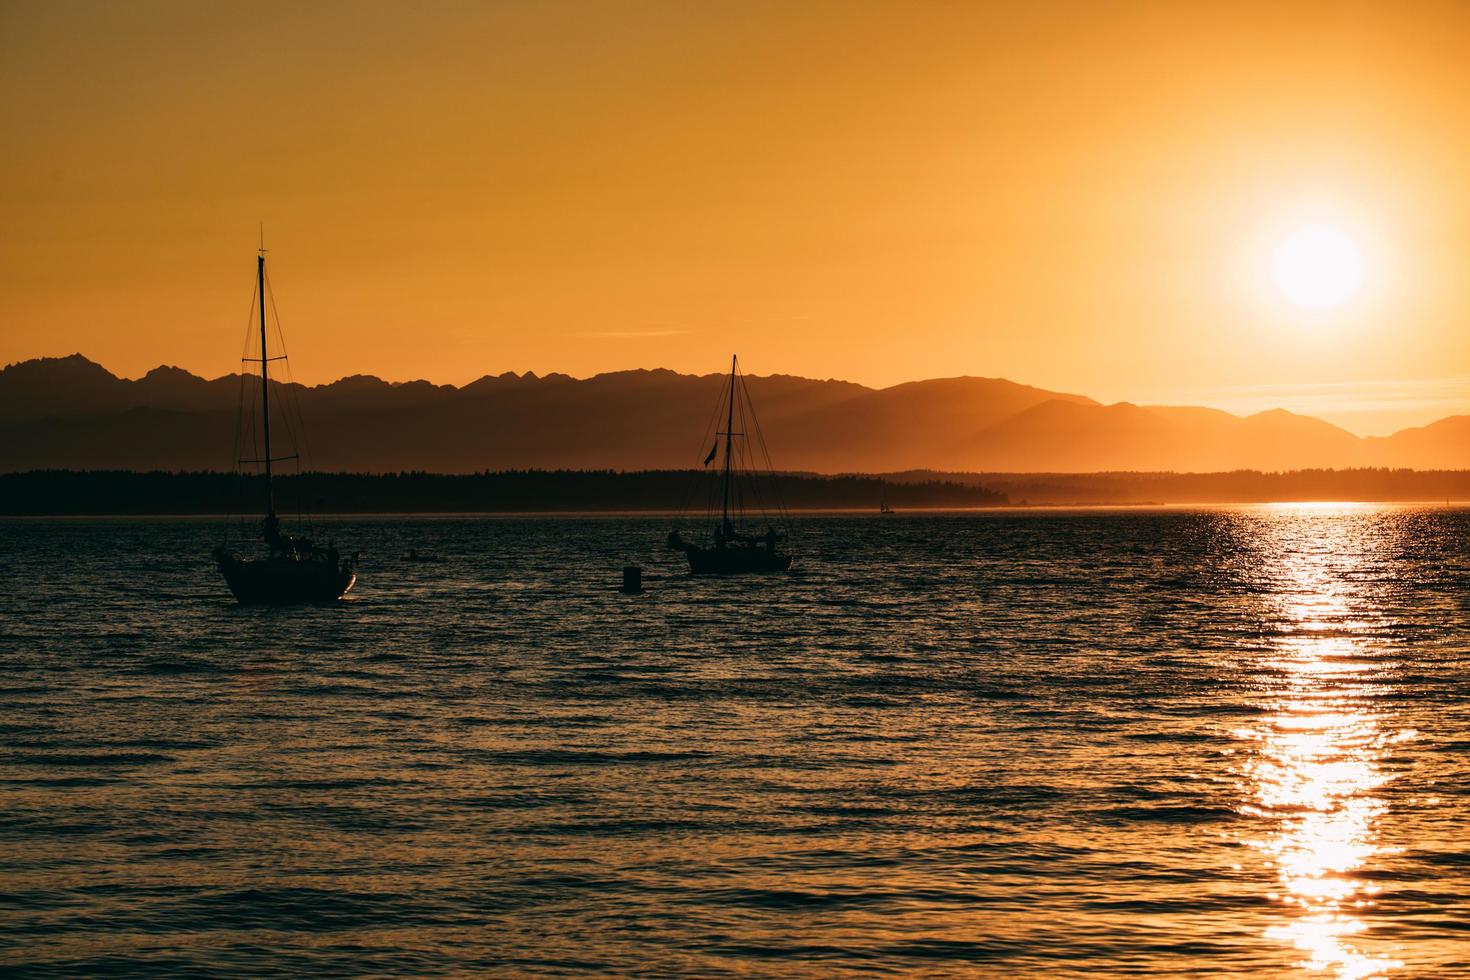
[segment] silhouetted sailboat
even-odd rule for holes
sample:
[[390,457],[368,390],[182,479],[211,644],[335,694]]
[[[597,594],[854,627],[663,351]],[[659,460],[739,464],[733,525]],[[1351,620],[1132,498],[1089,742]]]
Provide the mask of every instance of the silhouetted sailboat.
[[[756,480],[756,466],[750,436],[752,432],[769,471],[769,460],[747,391],[743,400],[744,383],[738,372],[738,359],[733,357],[728,385],[728,401],[725,406],[726,426],[723,432],[716,431],[716,441],[703,461],[706,467],[714,460],[719,449],[719,438],[724,437],[723,465],[719,483],[719,517],[714,519],[713,508],[708,516],[711,524],[708,546],[686,541],[677,529],[670,532],[667,542],[669,548],[685,552],[692,574],[733,574],[785,571],[791,567],[792,557],[780,549],[788,533],[775,525],[787,523],[779,515],[774,519],[768,514]],[[764,533],[756,534],[744,531],[747,501],[760,511],[766,527]],[[739,455],[748,466],[737,466],[736,436],[745,437]],[[742,431],[734,430],[737,419],[742,424]],[[779,498],[773,497],[772,502],[780,510]]]
[[263,451],[259,459],[241,459],[237,462],[263,464],[265,513],[259,537],[268,550],[261,557],[247,558],[221,545],[212,554],[237,601],[248,604],[288,604],[332,601],[344,595],[356,581],[356,558],[343,558],[332,545],[318,546],[310,539],[283,533],[276,511],[272,480],[272,464],[295,456],[271,457],[269,390],[269,363],[280,358],[271,358],[267,350],[265,260],[263,248],[257,263],[257,291],[260,308],[260,390]]
[[895,513],[894,509],[888,504],[885,492],[880,500],[880,513],[886,515],[890,515]]

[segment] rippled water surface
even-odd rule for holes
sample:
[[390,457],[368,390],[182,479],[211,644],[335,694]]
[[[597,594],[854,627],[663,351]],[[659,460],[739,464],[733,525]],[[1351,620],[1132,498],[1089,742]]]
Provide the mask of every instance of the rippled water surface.
[[[804,518],[794,539],[800,570],[784,578],[691,580],[661,545],[666,519],[344,519],[334,526],[339,545],[365,553],[362,577],[349,602],[287,611],[236,608],[207,558],[221,525],[202,520],[0,521],[0,964],[9,975],[230,972],[255,975],[532,973],[813,975],[911,971],[923,974],[1409,977],[1470,976],[1470,513],[1454,509],[1302,506],[1230,510],[1106,511]],[[647,592],[628,597],[615,590],[625,561],[644,564]],[[397,561],[409,546],[438,548],[439,565]]]

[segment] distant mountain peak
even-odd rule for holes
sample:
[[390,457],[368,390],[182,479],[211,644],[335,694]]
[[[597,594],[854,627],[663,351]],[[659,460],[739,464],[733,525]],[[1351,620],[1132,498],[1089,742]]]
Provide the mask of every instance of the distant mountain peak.
[[346,376],[328,384],[316,387],[340,391],[372,391],[387,390],[392,387],[389,383],[374,375],[355,374]]
[[544,377],[539,377],[532,371],[527,370],[522,375],[510,370],[497,375],[486,374],[460,388],[461,392],[473,394],[490,391],[501,390],[571,380],[568,376],[556,373],[549,374]]
[[[1470,416],[1455,417],[1383,438],[1363,439],[1319,419],[1278,408],[1243,417],[1204,407],[1113,404],[991,377],[961,376],[908,382],[879,389],[841,380],[753,374],[745,377],[774,462],[779,468],[832,473],[930,469],[1001,472],[1192,471],[1378,466],[1448,469],[1470,468]],[[655,469],[697,466],[709,447],[699,442],[727,372],[694,375],[653,368],[606,372],[580,380],[561,373],[503,372],[457,387],[420,380],[392,382],[365,373],[291,390],[310,438],[313,466],[344,471],[416,470],[458,472],[492,469]],[[159,365],[137,381],[124,380],[78,353],[11,364],[0,371],[0,468],[214,468],[230,455],[241,375],[207,381],[175,365]]]
[[7,375],[51,376],[56,377],[87,377],[99,379],[117,380],[119,379],[100,364],[89,359],[78,352],[68,355],[57,357],[42,357],[11,363],[0,369],[0,376]]
[[160,365],[147,372],[137,383],[148,388],[178,390],[209,384],[206,380],[176,366]]

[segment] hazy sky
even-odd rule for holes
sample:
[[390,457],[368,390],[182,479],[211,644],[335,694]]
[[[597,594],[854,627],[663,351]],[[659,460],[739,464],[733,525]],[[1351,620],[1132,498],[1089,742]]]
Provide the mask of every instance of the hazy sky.
[[[1374,433],[1470,408],[1470,4],[831,3],[86,3],[0,2],[0,207],[0,362],[79,351],[131,377],[165,361],[211,376],[236,370],[248,316],[259,221],[297,378],[317,382],[356,372],[457,383],[504,370],[589,374],[634,366],[715,372],[736,349],[751,372],[845,378],[875,385],[953,374],[998,376],[1112,400],[1209,403],[1240,412],[1282,403]],[[1342,231],[1361,253],[1362,289],[1332,311],[1296,307],[1272,279],[1272,250],[1296,228],[1316,222]]]

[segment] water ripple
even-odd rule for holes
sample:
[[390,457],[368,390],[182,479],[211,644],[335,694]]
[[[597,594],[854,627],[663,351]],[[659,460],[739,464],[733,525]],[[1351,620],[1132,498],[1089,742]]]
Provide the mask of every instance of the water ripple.
[[[348,520],[331,532],[368,556],[352,603],[295,610],[239,609],[228,602],[207,558],[219,526],[198,520],[0,521],[0,968],[12,976],[591,974],[731,976],[917,972],[924,975],[1413,977],[1463,974],[1470,870],[1462,834],[1470,812],[1470,513],[1442,507],[1291,507],[806,518],[795,541],[803,562],[790,578],[708,581],[682,575],[658,518]],[[391,558],[428,540],[446,559],[430,567]],[[623,563],[646,567],[644,595],[618,593]]]

